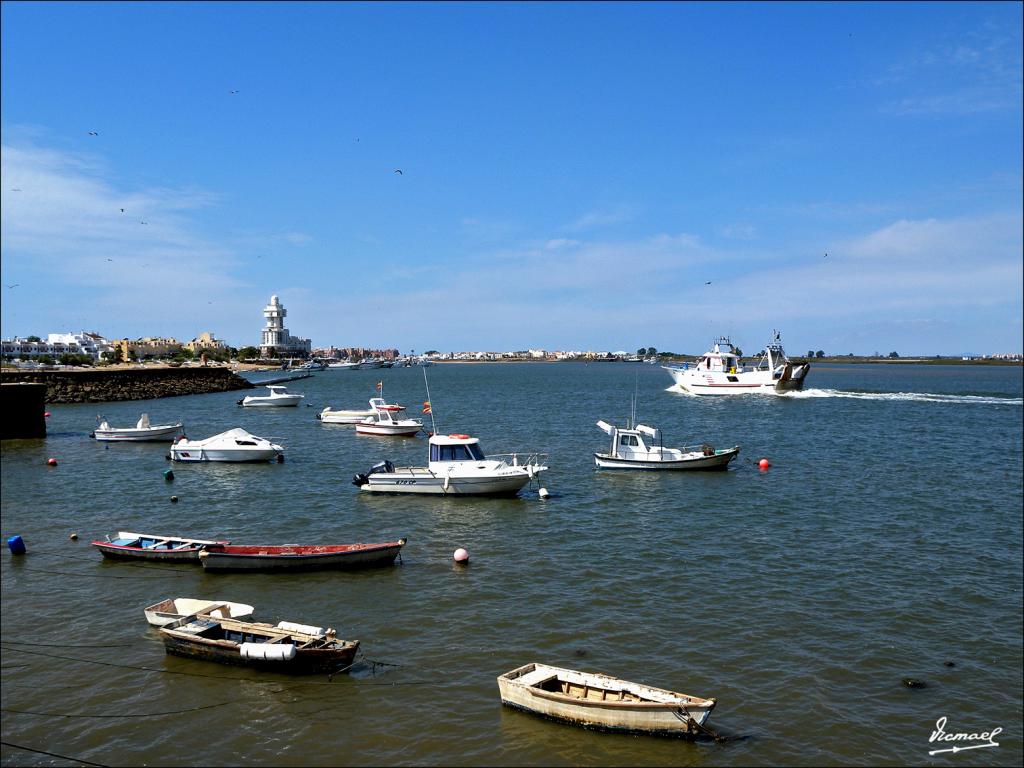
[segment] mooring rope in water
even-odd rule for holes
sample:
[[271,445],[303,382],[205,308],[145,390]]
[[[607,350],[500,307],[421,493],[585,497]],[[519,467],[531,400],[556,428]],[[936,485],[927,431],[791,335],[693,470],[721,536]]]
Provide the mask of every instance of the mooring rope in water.
[[[71,560],[76,560],[95,563],[104,561],[98,561],[93,557],[89,557],[74,555],[70,555],[44,550],[33,550],[25,554],[29,557],[36,556],[48,556]],[[175,568],[146,563],[119,562],[117,567],[128,567],[143,568],[151,570],[163,570],[181,573],[193,573],[195,569]]]
[[0,741],[2,745],[25,751],[44,755],[61,759],[69,760],[91,766],[97,766],[97,768],[107,768],[106,764],[101,764],[78,758],[32,748],[22,745],[20,745],[5,741]]
[[[21,568],[41,573],[46,573],[65,576],[78,577],[106,578],[121,579],[153,579],[168,578],[164,575],[147,576],[139,575],[132,575],[130,576],[124,575],[93,574],[81,572],[72,572],[58,571],[43,569],[22,565]],[[177,571],[175,575],[181,575],[190,571]]]
[[[52,644],[36,642],[11,640],[0,638],[0,643],[19,645],[26,645],[36,647],[53,647],[66,648],[70,645],[76,648],[113,648],[134,647],[137,643],[105,644],[99,644],[93,645],[67,641],[63,643],[56,643]],[[11,649],[15,651],[21,649]]]
[[[380,683],[361,681],[357,682],[333,682],[333,676],[350,669],[355,663],[330,674],[327,682],[317,681],[296,681],[262,680],[236,676],[183,671],[179,670],[159,669],[138,665],[126,664],[40,652],[18,647],[8,647],[3,650],[59,660],[127,669],[221,680],[239,681],[259,685],[275,685],[285,688],[291,686],[339,686],[352,685],[369,686],[388,685],[393,686],[418,685],[443,685],[435,679],[427,681],[388,682]],[[377,666],[402,666],[378,661]],[[0,641],[1,647],[10,641]]]
[[163,712],[149,713],[117,714],[83,714],[38,712],[4,708],[0,708],[0,712],[27,715],[62,718],[110,718],[114,719],[125,718],[142,718],[166,716],[216,708],[237,702],[228,701],[219,703]]

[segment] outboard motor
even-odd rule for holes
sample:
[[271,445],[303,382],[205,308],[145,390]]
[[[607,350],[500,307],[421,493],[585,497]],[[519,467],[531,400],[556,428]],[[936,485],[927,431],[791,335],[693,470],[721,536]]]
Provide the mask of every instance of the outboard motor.
[[358,487],[360,487],[368,482],[369,476],[375,473],[393,473],[395,469],[394,465],[390,460],[386,460],[373,465],[367,473],[361,473],[354,475],[352,483]]

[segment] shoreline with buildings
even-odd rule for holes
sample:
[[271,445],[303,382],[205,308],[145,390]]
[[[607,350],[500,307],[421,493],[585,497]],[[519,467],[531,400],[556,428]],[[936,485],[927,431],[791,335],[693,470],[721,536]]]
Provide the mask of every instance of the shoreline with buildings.
[[[696,360],[701,354],[660,352],[654,348],[639,347],[635,353],[625,351],[561,350],[530,349],[513,351],[465,351],[441,353],[434,349],[416,356],[414,349],[404,356],[397,347],[378,349],[355,346],[330,346],[314,348],[310,339],[292,335],[284,323],[288,313],[277,294],[261,309],[264,321],[258,346],[233,347],[210,331],[201,332],[189,342],[180,342],[172,337],[148,336],[132,340],[127,338],[109,339],[95,331],[49,333],[44,341],[39,335],[0,340],[0,362],[22,368],[85,366],[96,365],[117,370],[111,366],[135,363],[185,365],[197,358],[203,365],[220,363],[238,366],[251,359],[263,366],[277,365],[280,361],[361,362],[405,365],[439,363],[483,363],[580,361],[585,362],[636,362],[657,363]],[[929,356],[900,357],[895,351],[886,356],[828,355],[818,352],[792,358],[822,363],[886,363],[1016,365],[1024,364],[1024,355],[1017,353],[985,355]]]

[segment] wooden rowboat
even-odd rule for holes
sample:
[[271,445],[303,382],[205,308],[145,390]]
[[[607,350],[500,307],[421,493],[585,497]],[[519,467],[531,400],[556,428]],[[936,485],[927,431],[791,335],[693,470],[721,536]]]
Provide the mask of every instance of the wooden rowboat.
[[360,641],[338,640],[335,630],[283,622],[277,625],[192,615],[159,629],[168,654],[232,665],[253,667],[264,670],[292,674],[334,673],[345,671],[353,663]]
[[372,544],[302,545],[225,545],[206,549],[199,554],[199,560],[207,571],[265,571],[331,569],[350,569],[388,565],[393,563],[407,540],[403,538],[396,541]]
[[169,598],[144,609],[144,613],[149,624],[155,626],[164,626],[191,615],[208,613],[212,618],[227,618],[246,619],[251,616],[254,610],[253,606],[246,604],[223,601],[183,598]]
[[691,737],[699,734],[716,703],[716,699],[704,699],[594,673],[582,672],[532,662],[497,677],[503,704],[554,719],[600,730]]
[[200,551],[207,547],[215,547],[230,543],[226,541],[203,540],[148,534],[143,534],[121,531],[113,541],[109,537],[104,541],[97,540],[90,543],[95,547],[107,558],[156,560],[166,562],[197,562]]

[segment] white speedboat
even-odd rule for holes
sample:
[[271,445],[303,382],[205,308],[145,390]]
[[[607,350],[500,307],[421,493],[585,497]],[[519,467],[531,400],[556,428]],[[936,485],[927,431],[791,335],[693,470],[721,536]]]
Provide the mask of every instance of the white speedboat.
[[147,413],[143,413],[135,427],[117,428],[110,427],[105,418],[91,435],[98,441],[143,441],[166,440],[172,439],[174,435],[182,429],[182,423],[152,426]]
[[360,364],[360,369],[375,369],[383,367],[383,362],[385,361],[371,357],[362,360]]
[[631,428],[620,429],[603,421],[598,421],[597,426],[612,438],[608,453],[594,453],[596,467],[616,469],[665,470],[724,470],[738,454],[740,446],[724,449],[717,449],[706,443],[700,446],[677,448],[665,448],[661,443],[661,431],[641,424]]
[[364,421],[368,418],[375,417],[377,409],[381,409],[396,412],[404,410],[404,406],[386,403],[383,398],[371,398],[370,403],[370,408],[361,410],[333,410],[328,406],[317,415],[317,419],[325,423],[356,424]]
[[697,395],[716,395],[754,393],[774,393],[801,390],[810,367],[809,363],[794,364],[787,357],[780,342],[780,334],[776,330],[773,342],[766,347],[757,366],[743,366],[736,350],[728,337],[721,337],[715,341],[713,348],[693,364],[662,366],[670,375],[676,385],[687,392]]
[[359,362],[345,361],[331,362],[327,366],[327,370],[348,370],[359,369],[361,366]]
[[238,404],[246,407],[293,407],[298,405],[305,396],[301,394],[293,394],[287,393],[287,388],[280,385],[268,385],[269,395],[260,396],[250,395],[245,397],[238,402]]
[[283,447],[264,438],[253,435],[240,428],[235,428],[202,440],[190,440],[183,437],[171,447],[170,458],[175,461],[197,462],[206,461],[233,462],[252,462],[274,460],[283,461]]
[[505,454],[486,457],[479,444],[479,439],[462,434],[434,435],[429,440],[429,459],[427,467],[396,467],[389,461],[380,462],[364,474],[355,475],[352,482],[363,491],[371,492],[452,495],[514,495],[533,479],[549,468],[540,463],[545,458],[543,454]]
[[369,401],[374,411],[373,415],[356,424],[356,432],[360,434],[391,436],[413,436],[422,430],[422,419],[405,418],[407,419],[396,418],[405,407],[393,404],[386,404],[382,398],[374,398]]

